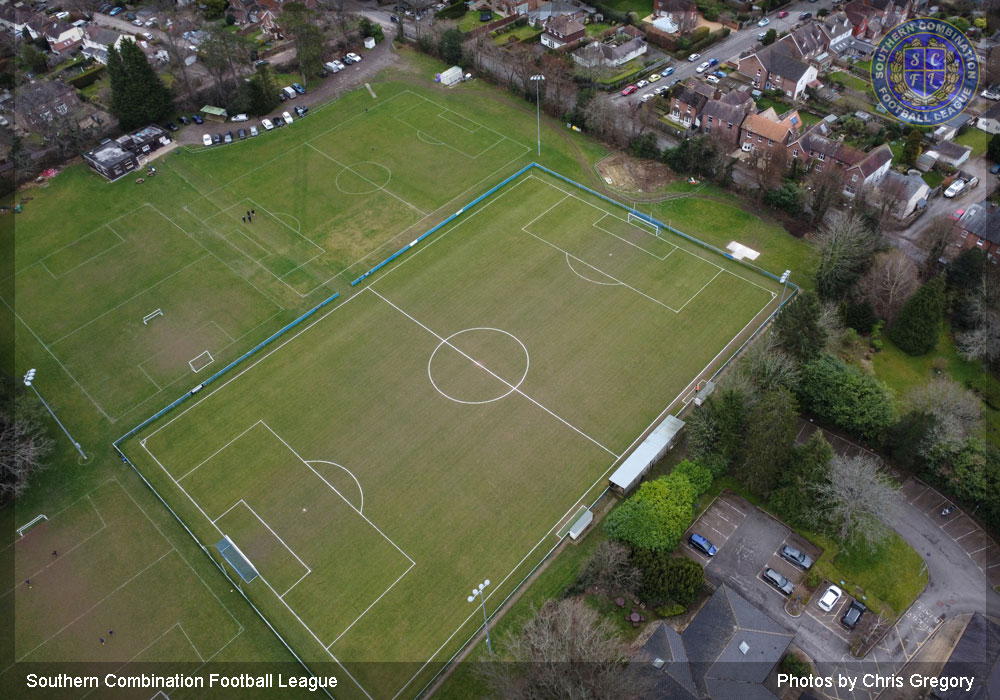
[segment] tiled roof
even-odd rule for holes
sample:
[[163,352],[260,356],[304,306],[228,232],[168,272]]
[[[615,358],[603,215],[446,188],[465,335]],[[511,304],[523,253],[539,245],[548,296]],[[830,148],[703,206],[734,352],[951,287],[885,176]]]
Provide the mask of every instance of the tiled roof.
[[864,178],[867,178],[877,171],[892,160],[892,151],[888,145],[883,144],[870,151],[858,166]]
[[774,110],[769,109],[759,114],[749,114],[743,122],[743,128],[754,134],[762,136],[778,142],[783,142],[788,135],[800,121],[797,111],[792,111],[779,120]]
[[1000,120],[1000,101],[996,102],[988,109],[980,115],[980,119],[991,119]]
[[561,36],[566,36],[585,31],[584,25],[569,16],[563,15],[548,20],[545,26],[547,32],[551,33],[555,33]]
[[972,150],[970,147],[957,144],[951,141],[945,140],[934,145],[933,149],[943,156],[951,160],[960,158],[965,154]]
[[809,66],[789,53],[790,47],[780,42],[758,52],[757,56],[769,72],[785,78],[797,81],[808,70]]

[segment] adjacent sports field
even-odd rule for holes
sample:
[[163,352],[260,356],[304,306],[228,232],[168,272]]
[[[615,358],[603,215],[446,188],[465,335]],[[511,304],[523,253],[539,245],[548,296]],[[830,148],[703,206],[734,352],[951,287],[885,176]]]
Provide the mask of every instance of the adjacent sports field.
[[[437,663],[451,657],[481,622],[481,610],[465,601],[469,588],[489,577],[487,608],[491,612],[555,543],[560,521],[603,490],[607,473],[640,434],[678,397],[684,398],[776,306],[778,283],[671,233],[629,221],[625,211],[552,176],[531,169],[366,281],[362,289],[219,381],[216,387],[151,424],[124,444],[125,452],[218,559],[217,543],[228,535],[260,574],[242,588],[308,663],[338,662],[345,697],[397,698],[417,695]],[[413,176],[396,210],[427,209],[448,180],[417,184]],[[304,291],[314,277],[295,277],[310,249],[288,246],[283,264],[267,272]],[[418,129],[429,145],[447,135]],[[469,158],[473,141],[455,145]]]

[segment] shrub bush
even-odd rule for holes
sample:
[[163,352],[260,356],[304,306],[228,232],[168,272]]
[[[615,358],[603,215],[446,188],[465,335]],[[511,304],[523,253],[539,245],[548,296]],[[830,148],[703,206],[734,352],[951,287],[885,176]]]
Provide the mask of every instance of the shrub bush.
[[102,65],[98,65],[64,81],[77,89],[81,89],[90,85],[100,78],[106,67]]
[[782,659],[780,663],[780,668],[781,672],[800,678],[812,676],[812,670],[809,663],[794,653],[788,653]]
[[827,353],[803,365],[799,394],[804,407],[821,419],[832,423],[858,436],[879,440],[894,421],[894,407],[892,395],[888,388],[874,376],[860,371]]
[[636,548],[658,551],[669,551],[674,549],[693,520],[695,499],[694,490],[688,478],[679,474],[670,474],[642,484],[635,493],[612,510],[605,520],[604,529],[610,537]]
[[909,355],[921,355],[931,351],[936,345],[946,303],[945,290],[945,280],[941,275],[923,284],[904,304],[900,311],[896,321],[890,330],[890,337],[899,348]]
[[695,461],[684,460],[674,467],[672,473],[681,474],[685,476],[689,481],[694,490],[696,496],[699,496],[707,491],[711,486],[713,479],[712,473],[709,469]]
[[669,603],[656,608],[655,611],[660,617],[667,618],[683,614],[687,609],[685,606],[678,603]]
[[983,371],[968,382],[969,388],[973,391],[991,408],[996,410],[1000,410],[1000,385],[995,381],[991,381],[989,375]]
[[457,19],[465,15],[468,10],[466,3],[463,1],[448,6],[436,13],[436,17],[443,19]]
[[671,601],[685,605],[693,603],[704,583],[704,571],[700,564],[684,557],[674,557],[671,552],[636,549],[632,555],[632,560],[641,573],[640,597],[655,607]]

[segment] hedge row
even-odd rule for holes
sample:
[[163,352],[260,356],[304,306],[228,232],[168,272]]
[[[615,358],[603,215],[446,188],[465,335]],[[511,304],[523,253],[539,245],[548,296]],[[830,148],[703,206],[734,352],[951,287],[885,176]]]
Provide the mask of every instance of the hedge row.
[[437,12],[435,17],[443,19],[456,19],[465,15],[468,11],[467,4],[463,1],[454,3]]
[[78,89],[84,88],[92,84],[101,77],[101,73],[105,70],[105,65],[98,65],[70,78],[65,79],[65,82]]

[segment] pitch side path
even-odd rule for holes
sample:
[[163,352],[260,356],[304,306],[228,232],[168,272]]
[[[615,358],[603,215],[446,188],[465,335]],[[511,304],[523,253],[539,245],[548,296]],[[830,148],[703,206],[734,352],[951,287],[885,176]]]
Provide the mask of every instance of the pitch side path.
[[[385,264],[355,280],[352,295],[339,299],[165,414],[129,433],[117,446],[305,663],[333,670],[341,680],[336,697],[413,698],[483,623],[480,608],[465,601],[471,586],[490,577],[486,610],[491,613],[556,543],[559,522],[604,491],[608,473],[669,404],[676,412],[696,381],[709,377],[776,310],[781,287],[775,278],[631,215],[622,208],[533,164],[461,210]],[[217,544],[227,535],[260,575],[245,583],[219,555]]]

